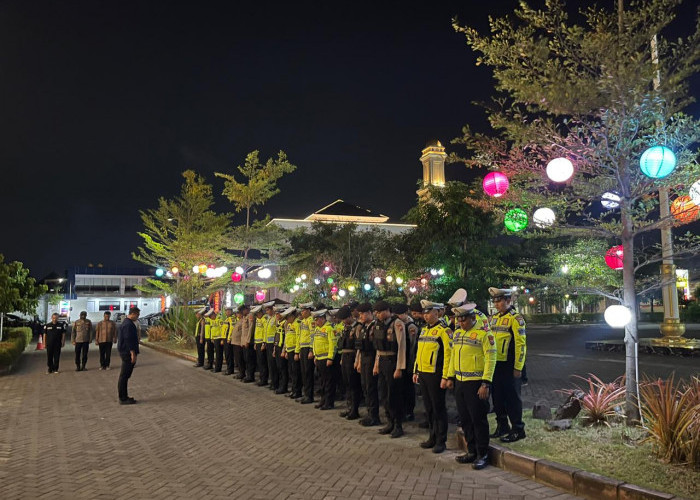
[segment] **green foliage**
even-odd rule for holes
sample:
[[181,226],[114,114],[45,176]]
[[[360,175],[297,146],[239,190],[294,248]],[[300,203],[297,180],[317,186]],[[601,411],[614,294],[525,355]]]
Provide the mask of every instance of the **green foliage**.
[[13,365],[24,351],[31,339],[31,329],[26,327],[8,329],[7,335],[4,342],[0,342],[0,367],[4,368]]
[[[143,245],[132,255],[135,260],[155,268],[161,267],[168,270],[175,266],[185,273],[189,273],[194,265],[222,262],[226,256],[224,252],[225,236],[231,218],[230,214],[218,214],[213,211],[214,200],[211,185],[207,184],[203,178],[189,169],[182,174],[185,181],[182,186],[180,195],[171,201],[160,197],[158,208],[139,212],[145,229],[138,234],[143,240]],[[217,283],[204,279],[200,274],[195,274],[186,279],[176,278],[169,280],[148,279],[148,286],[140,287],[144,292],[158,295],[163,294],[174,295],[177,301],[186,302],[215,288]]]
[[194,336],[197,320],[194,310],[191,307],[177,306],[172,308],[159,320],[159,325],[167,329],[174,336],[187,338]]
[[640,387],[642,411],[649,434],[648,440],[652,442],[659,457],[668,462],[684,464],[688,464],[696,469],[700,468],[700,378],[695,377],[688,383],[681,380],[676,383],[673,376],[668,380],[646,380]]
[[153,325],[147,329],[148,342],[159,342],[166,341],[170,339],[170,331],[163,325]]
[[46,285],[37,285],[35,279],[29,276],[29,270],[24,268],[22,263],[15,261],[8,263],[4,262],[4,256],[0,253],[0,313],[5,313],[18,312],[26,314],[30,314],[34,313],[38,304],[39,297],[47,291]]
[[434,268],[444,268],[446,277],[435,282],[431,297],[437,300],[445,300],[450,297],[456,288],[464,287],[468,292],[470,300],[485,302],[488,298],[487,288],[500,282],[494,270],[503,266],[501,258],[505,253],[494,239],[498,233],[494,221],[494,217],[490,212],[465,202],[474,196],[474,190],[466,184],[459,182],[448,182],[443,188],[429,187],[430,198],[420,200],[417,206],[411,209],[407,215],[406,220],[417,225],[416,229],[404,235],[404,254],[408,268],[419,270]]
[[[582,421],[585,425],[610,425],[610,422],[621,417],[620,408],[625,398],[625,390],[624,377],[620,377],[611,383],[605,383],[598,377],[593,374],[589,374],[588,378],[576,375],[575,377],[585,382],[586,386],[580,388],[584,394],[581,404],[583,414]],[[564,390],[559,392],[570,394],[576,390]]]

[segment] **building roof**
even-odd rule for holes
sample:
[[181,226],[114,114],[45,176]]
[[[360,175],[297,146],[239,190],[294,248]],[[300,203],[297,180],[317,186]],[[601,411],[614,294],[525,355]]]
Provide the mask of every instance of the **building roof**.
[[304,220],[311,221],[355,222],[360,222],[383,223],[388,221],[389,217],[382,214],[378,214],[347,202],[341,199],[339,199],[318,210],[305,218]]

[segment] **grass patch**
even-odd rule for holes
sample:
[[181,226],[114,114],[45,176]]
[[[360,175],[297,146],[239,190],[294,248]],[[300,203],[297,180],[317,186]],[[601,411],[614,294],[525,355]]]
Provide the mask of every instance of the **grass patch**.
[[[526,427],[527,439],[508,444],[493,439],[494,443],[537,457],[568,465],[648,488],[674,494],[686,498],[699,498],[700,471],[694,471],[690,467],[665,464],[655,457],[650,443],[640,444],[641,439],[645,436],[645,430],[638,428],[629,428],[621,424],[614,424],[610,426],[584,427],[576,420],[572,429],[564,431],[546,431],[542,420],[533,419],[530,411],[525,411],[523,417]],[[490,414],[490,428],[495,430],[495,416]]]
[[160,341],[156,342],[144,340],[143,342],[153,344],[167,349],[192,355],[196,357],[197,356],[197,352],[195,347],[190,347],[185,344],[181,344],[177,342],[172,340],[164,341]]

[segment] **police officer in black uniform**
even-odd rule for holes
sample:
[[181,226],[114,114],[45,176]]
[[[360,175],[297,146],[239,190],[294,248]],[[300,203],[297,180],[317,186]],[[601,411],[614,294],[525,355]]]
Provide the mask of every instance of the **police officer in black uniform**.
[[373,341],[373,333],[374,321],[371,304],[367,303],[363,303],[358,306],[357,310],[360,314],[360,321],[357,326],[354,334],[356,351],[355,366],[356,371],[361,374],[361,380],[365,401],[367,407],[368,413],[366,417],[360,420],[360,424],[364,426],[375,426],[381,424],[379,416],[378,376],[373,373],[376,356],[376,351]]
[[44,326],[44,333],[47,356],[47,366],[48,364],[47,374],[54,373],[59,373],[59,364],[61,348],[65,346],[66,326],[64,322],[58,321],[59,317],[58,313],[52,313],[51,321]]
[[340,413],[340,416],[349,420],[355,420],[359,418],[359,406],[362,395],[362,388],[360,375],[354,368],[356,355],[354,334],[358,323],[352,315],[351,310],[348,305],[340,308],[336,316],[338,320],[344,322],[344,328],[338,343],[341,358],[340,363],[345,386],[346,404],[346,410]]

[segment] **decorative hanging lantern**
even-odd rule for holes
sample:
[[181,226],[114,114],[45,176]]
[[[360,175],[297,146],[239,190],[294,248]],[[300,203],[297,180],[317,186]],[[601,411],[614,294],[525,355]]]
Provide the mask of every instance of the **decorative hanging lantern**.
[[171,269],[171,273],[174,275],[177,275],[179,272],[179,268],[176,266],[175,266]]
[[349,287],[348,285],[348,291],[351,293],[353,293],[355,290],[356,289],[354,285],[350,285]]
[[304,273],[303,272],[300,276],[301,281],[302,280],[306,280],[307,279],[307,275]]
[[379,277],[375,277],[373,281],[374,281],[374,283],[378,285],[379,284],[381,283],[381,278]]
[[242,304],[244,300],[244,295],[241,293],[236,293],[233,297],[234,302],[237,304]]
[[505,215],[504,221],[505,227],[509,230],[513,232],[518,232],[523,230],[527,228],[528,222],[528,217],[526,212],[521,209],[517,208],[508,211]]
[[199,272],[199,267],[198,265],[194,265],[192,268],[192,272],[195,274],[198,274]]
[[257,274],[259,278],[264,279],[268,279],[272,276],[272,271],[268,268],[263,268],[259,270]]
[[700,180],[699,180],[692,184],[692,185],[689,191],[689,195],[692,200],[695,204],[700,206]]
[[484,177],[482,184],[483,188],[487,195],[496,198],[503,196],[506,192],[509,186],[509,182],[507,176],[500,172],[491,172]]
[[673,216],[679,221],[684,224],[690,223],[697,219],[700,212],[700,207],[694,203],[690,196],[680,196],[671,203],[670,210]]
[[244,268],[242,266],[238,266],[235,268],[235,272],[242,275],[244,272]]
[[201,274],[205,274],[207,270],[207,266],[205,264],[201,264],[197,267],[199,267],[199,271]]
[[573,164],[569,159],[561,157],[562,158],[555,158],[549,162],[546,168],[546,173],[550,180],[559,183],[565,182],[570,179],[573,174],[574,170]]
[[605,262],[607,266],[614,270],[621,270],[623,267],[623,258],[624,254],[622,245],[621,245],[611,247],[606,253],[605,256]]
[[265,300],[266,295],[266,291],[264,290],[259,290],[255,292],[255,297],[256,301],[261,302],[261,301]]
[[611,192],[605,192],[601,197],[601,203],[604,208],[609,209],[614,209],[620,206],[621,197],[617,193]]
[[341,288],[338,292],[338,294],[341,298],[346,296],[346,291],[342,289]]
[[401,285],[404,281],[402,277],[397,277],[396,279],[396,283],[399,285]]
[[333,278],[330,277],[326,279],[326,282],[329,284],[333,284],[334,281]]
[[155,275],[158,277],[162,277],[165,273],[164,269],[160,268],[157,268],[155,272]]
[[623,328],[632,320],[632,312],[626,307],[622,305],[612,305],[607,308],[604,313],[604,318],[607,324],[614,328]]
[[232,281],[237,283],[241,281],[242,280],[242,276],[240,273],[236,272],[235,272],[231,274],[231,279]]
[[330,289],[332,294],[336,294],[338,291],[338,287],[334,285],[334,286],[330,287],[332,288]]
[[665,146],[653,146],[645,151],[640,158],[640,166],[642,173],[651,178],[657,179],[666,177],[675,169],[677,160],[673,151]]
[[365,291],[369,291],[371,289],[371,285],[367,283],[366,282],[363,286],[363,287]]
[[393,277],[391,275],[387,275],[389,276],[386,276],[386,280],[389,284],[390,283],[393,281]]
[[554,213],[552,209],[545,207],[536,210],[533,215],[533,222],[537,228],[546,228],[552,226],[556,218]]

